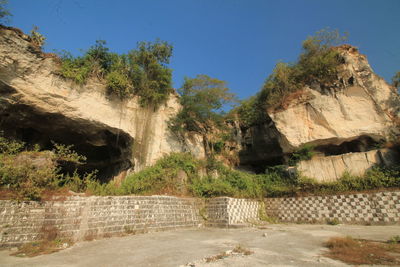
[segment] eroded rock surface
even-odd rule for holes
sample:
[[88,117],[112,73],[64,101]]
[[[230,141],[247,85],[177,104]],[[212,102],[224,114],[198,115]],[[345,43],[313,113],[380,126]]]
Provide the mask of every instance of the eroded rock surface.
[[243,149],[241,153],[241,164],[250,165],[262,164],[267,165],[271,162],[276,162],[280,159],[283,164],[287,155],[295,151],[305,144],[311,144],[315,146],[316,150],[325,155],[338,155],[351,152],[361,152],[371,150],[380,142],[387,140],[392,133],[398,131],[394,122],[398,117],[399,99],[396,89],[388,84],[380,77],[373,72],[365,56],[359,54],[357,50],[350,46],[343,46],[339,48],[344,62],[341,66],[337,82],[331,85],[312,84],[304,88],[298,96],[286,108],[266,114],[269,122],[263,125],[254,126],[247,130],[242,139]]
[[75,145],[75,149],[89,158],[90,162],[85,166],[89,169],[98,168],[105,178],[109,178],[127,170],[133,170],[137,171],[152,164],[163,155],[171,152],[190,151],[198,157],[204,156],[202,141],[196,136],[180,142],[168,129],[167,121],[179,111],[180,107],[177,96],[171,95],[167,103],[156,110],[152,107],[142,108],[136,99],[122,102],[115,99],[111,99],[106,96],[104,84],[91,80],[85,86],[80,86],[57,75],[60,66],[56,58],[41,53],[30,42],[29,37],[14,29],[0,27],[0,129],[8,135],[18,137],[28,143],[39,143],[45,148],[50,146],[52,140],[56,142]]

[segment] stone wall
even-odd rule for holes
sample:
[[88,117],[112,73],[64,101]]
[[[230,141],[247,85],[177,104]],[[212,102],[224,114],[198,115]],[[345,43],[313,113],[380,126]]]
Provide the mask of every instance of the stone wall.
[[399,156],[396,151],[387,149],[380,149],[378,150],[372,150],[367,152],[349,153],[341,155],[322,157],[316,157],[307,161],[302,161],[298,164],[297,169],[302,175],[315,179],[320,182],[326,182],[338,180],[346,171],[354,175],[363,175],[368,170],[377,165],[389,166],[399,162]]
[[15,246],[36,240],[40,240],[45,232],[55,231],[61,236],[70,238],[74,240],[87,240],[126,233],[135,233],[164,230],[173,228],[190,227],[202,225],[203,221],[199,213],[204,202],[198,199],[163,196],[140,197],[126,196],[117,197],[70,197],[64,201],[28,202],[21,202],[5,200],[0,201],[0,247]]
[[247,224],[252,221],[259,220],[259,212],[260,204],[257,200],[247,199],[238,199],[227,197],[219,197],[208,200],[206,206],[206,211],[207,217],[206,224],[207,226],[226,227],[239,227]]
[[322,223],[333,222],[363,224],[396,224],[400,223],[400,190],[393,192],[365,193],[356,194],[323,196],[315,196],[291,198],[265,198],[266,210],[267,215],[278,219],[283,222],[300,223],[304,222],[313,223]]
[[[120,235],[125,233],[129,234],[189,227],[207,226],[212,227],[240,227],[259,220],[260,202],[252,199],[239,199],[224,197],[209,199],[182,198],[166,196],[138,196],[86,197],[72,196],[63,201],[27,202],[22,202],[7,200],[0,200],[0,247],[11,247],[43,239],[45,233],[55,232],[61,237],[69,238],[76,241]],[[400,191],[363,194],[357,194],[326,196],[316,196],[293,198],[265,198],[265,206],[267,215],[279,219],[280,221],[297,223],[301,222],[318,223],[324,223],[336,220],[341,223],[388,224],[400,223]]]

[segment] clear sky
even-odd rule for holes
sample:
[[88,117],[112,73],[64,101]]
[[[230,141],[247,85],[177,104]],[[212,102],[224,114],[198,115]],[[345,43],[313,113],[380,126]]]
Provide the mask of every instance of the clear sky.
[[9,0],[9,9],[13,15],[10,25],[20,28],[25,32],[29,32],[33,25],[37,25],[41,33],[47,37],[45,50],[49,52],[66,49],[76,55],[80,53],[80,49],[87,49],[99,39],[106,40],[111,51],[124,54],[136,46],[137,41],[153,41],[157,38],[170,42],[175,47],[170,66],[173,70],[174,88],[180,87],[185,76],[193,77],[197,74],[205,74],[228,82],[228,86],[241,98],[245,98],[259,91],[264,81],[278,61],[295,61],[300,51],[302,41],[322,28],[330,27],[350,34],[349,43],[359,47],[361,53],[366,54],[373,69],[380,75],[389,81],[396,71],[400,71],[400,0],[241,0]]

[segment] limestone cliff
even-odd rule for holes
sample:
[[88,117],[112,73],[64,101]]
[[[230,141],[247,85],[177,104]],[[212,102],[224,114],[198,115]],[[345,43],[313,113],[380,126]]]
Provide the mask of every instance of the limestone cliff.
[[28,143],[37,143],[47,148],[51,141],[75,145],[75,149],[88,157],[87,169],[98,168],[104,177],[112,177],[124,171],[133,170],[137,171],[144,167],[152,164],[163,155],[171,152],[190,151],[198,157],[205,156],[201,139],[195,136],[181,142],[168,130],[167,121],[179,111],[180,105],[176,95],[171,95],[167,103],[156,110],[152,107],[144,108],[139,105],[137,99],[122,102],[115,99],[106,98],[104,84],[98,81],[92,80],[85,85],[81,86],[62,78],[57,72],[59,65],[57,58],[42,53],[31,44],[30,37],[15,29],[0,27],[0,129],[11,136],[15,136]]
[[[82,170],[98,169],[105,179],[118,175],[122,176],[129,171],[137,171],[152,164],[163,155],[172,152],[189,151],[197,157],[205,157],[202,137],[194,134],[182,140],[168,130],[168,121],[181,109],[177,95],[171,95],[166,104],[157,109],[153,107],[142,108],[136,98],[124,102],[105,96],[105,84],[98,80],[90,80],[84,85],[78,85],[57,75],[60,65],[58,57],[43,53],[33,45],[29,37],[16,29],[0,27],[0,131],[4,131],[7,135],[16,137],[30,144],[40,144],[42,148],[51,149],[51,141],[75,145],[75,149],[87,156],[88,162]],[[241,167],[250,166],[252,170],[263,172],[266,166],[286,163],[288,155],[305,144],[313,144],[320,153],[327,156],[372,150],[380,142],[386,140],[391,133],[398,131],[394,122],[398,116],[398,95],[395,89],[374,73],[368,63],[367,59],[351,46],[343,46],[338,48],[343,59],[336,82],[330,85],[310,84],[294,94],[284,109],[266,112],[263,124],[245,128],[233,125],[237,134],[236,147],[229,145],[230,155],[237,150]]]
[[373,72],[365,56],[361,55],[354,47],[346,45],[338,48],[343,60],[337,81],[330,85],[311,84],[302,89],[284,109],[267,112],[267,123],[246,129],[242,141],[244,150],[240,152],[242,165],[251,165],[284,163],[284,156],[307,144],[312,144],[319,151],[326,155],[336,155],[351,152],[357,152],[369,150],[382,140],[386,140],[392,132],[398,131],[394,123],[397,116],[399,106],[394,103],[398,100],[398,95],[395,89]]

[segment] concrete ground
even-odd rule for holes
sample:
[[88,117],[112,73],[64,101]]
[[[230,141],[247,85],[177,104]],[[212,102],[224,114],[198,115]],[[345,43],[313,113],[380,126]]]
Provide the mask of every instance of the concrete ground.
[[[9,256],[10,251],[6,250],[0,251],[0,266],[91,266],[95,267],[106,266],[157,266],[170,267],[189,266],[193,267],[208,266],[244,266],[254,267],[259,266],[347,266],[346,264],[323,257],[325,250],[323,243],[333,236],[351,236],[355,238],[378,240],[388,240],[391,236],[400,235],[400,226],[374,226],[340,225],[333,226],[321,225],[279,224],[281,225],[269,225],[259,228],[224,229],[212,228],[184,229],[105,239],[95,241],[78,243],[68,249],[52,254],[39,256],[32,258],[22,258]],[[233,249],[238,245],[254,252],[251,256],[233,255],[223,259],[208,263],[203,259]]]

